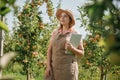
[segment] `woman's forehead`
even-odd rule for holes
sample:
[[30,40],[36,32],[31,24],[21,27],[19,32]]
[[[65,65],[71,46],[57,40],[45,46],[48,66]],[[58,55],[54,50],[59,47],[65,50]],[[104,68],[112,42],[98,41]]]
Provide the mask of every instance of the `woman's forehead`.
[[64,12],[62,12],[61,15],[65,15],[67,16],[69,15]]

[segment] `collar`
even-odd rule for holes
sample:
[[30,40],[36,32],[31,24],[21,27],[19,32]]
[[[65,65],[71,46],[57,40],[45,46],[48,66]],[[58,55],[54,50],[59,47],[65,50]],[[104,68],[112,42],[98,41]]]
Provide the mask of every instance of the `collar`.
[[[73,32],[73,29],[71,28],[68,30],[66,30],[68,31],[64,34],[69,33]],[[58,28],[58,33],[62,33],[63,29],[61,27],[59,30]]]

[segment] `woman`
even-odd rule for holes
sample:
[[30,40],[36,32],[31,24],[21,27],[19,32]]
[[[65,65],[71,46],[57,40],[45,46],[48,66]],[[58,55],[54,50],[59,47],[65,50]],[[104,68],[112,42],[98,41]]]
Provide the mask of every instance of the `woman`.
[[[72,27],[74,26],[75,22],[72,12],[69,10],[58,9],[56,13],[56,16],[60,23],[60,27],[57,30],[53,31],[50,41],[47,53],[47,67],[45,72],[45,76],[46,80],[48,78],[53,78],[50,80],[78,80],[78,65],[76,59],[75,55],[76,56],[81,57],[84,55],[84,50],[82,41],[80,41],[80,43],[78,47],[79,48],[75,48],[72,44],[69,43],[70,38],[72,33],[76,33],[76,32]],[[72,52],[72,54],[66,54],[65,51],[68,50]]]

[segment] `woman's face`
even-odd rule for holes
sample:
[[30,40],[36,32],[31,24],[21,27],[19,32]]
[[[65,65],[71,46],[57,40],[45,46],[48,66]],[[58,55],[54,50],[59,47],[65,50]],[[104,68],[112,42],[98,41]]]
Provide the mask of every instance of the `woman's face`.
[[64,13],[61,13],[60,19],[60,23],[63,25],[69,25],[70,19],[70,18],[67,14],[63,12]]

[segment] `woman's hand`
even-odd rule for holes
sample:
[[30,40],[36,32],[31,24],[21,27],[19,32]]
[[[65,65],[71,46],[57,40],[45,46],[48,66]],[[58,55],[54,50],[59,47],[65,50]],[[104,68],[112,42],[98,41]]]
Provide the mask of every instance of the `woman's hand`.
[[65,44],[65,49],[71,51],[72,51],[74,47],[71,43],[67,42]]
[[50,75],[51,67],[47,67],[45,71],[45,78],[49,77]]
[[83,43],[81,41],[80,43],[78,47],[79,48],[75,48],[71,43],[67,42],[65,44],[65,49],[70,51],[76,55],[81,58],[84,54],[84,52]]

